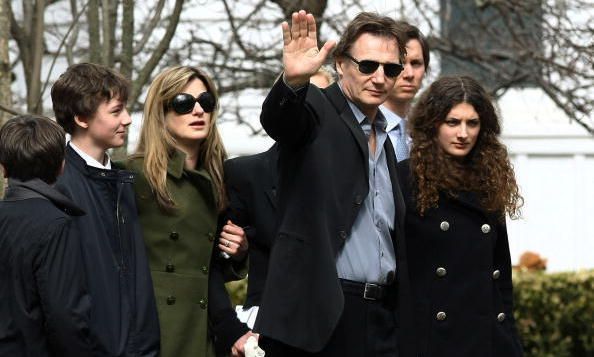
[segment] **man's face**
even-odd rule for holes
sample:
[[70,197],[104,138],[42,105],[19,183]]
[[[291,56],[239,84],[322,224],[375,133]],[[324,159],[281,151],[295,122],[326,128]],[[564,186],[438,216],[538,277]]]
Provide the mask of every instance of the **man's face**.
[[408,104],[414,97],[419,90],[425,74],[425,64],[423,56],[421,44],[417,39],[410,39],[406,45],[407,53],[403,64],[404,68],[398,77],[395,86],[391,92],[388,100],[395,103]]
[[[368,111],[374,115],[378,106],[384,102],[394,85],[396,78],[390,78],[385,75],[383,66],[379,66],[375,72],[370,74],[364,74],[359,71],[357,64],[347,57],[342,57],[337,59],[336,66],[345,96],[358,106],[365,115]],[[369,60],[381,63],[399,63],[399,54],[396,39],[364,33],[357,38],[350,51],[349,55],[358,61]]]
[[94,146],[106,150],[110,148],[121,147],[125,142],[127,128],[131,122],[131,118],[123,102],[118,98],[113,98],[108,101],[103,102],[98,106],[96,111],[92,117],[84,122],[87,126],[86,134],[91,140]]

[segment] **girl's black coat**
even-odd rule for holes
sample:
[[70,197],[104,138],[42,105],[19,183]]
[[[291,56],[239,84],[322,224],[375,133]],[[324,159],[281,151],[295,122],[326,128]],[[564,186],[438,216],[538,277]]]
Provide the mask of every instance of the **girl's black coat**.
[[414,296],[418,356],[500,356],[510,357],[522,355],[513,315],[511,264],[507,233],[505,223],[497,219],[496,215],[486,213],[480,206],[475,196],[468,193],[461,193],[456,198],[440,195],[438,207],[429,209],[422,218],[417,212],[409,160],[398,163],[398,174],[406,205],[405,231],[406,231],[410,278]]

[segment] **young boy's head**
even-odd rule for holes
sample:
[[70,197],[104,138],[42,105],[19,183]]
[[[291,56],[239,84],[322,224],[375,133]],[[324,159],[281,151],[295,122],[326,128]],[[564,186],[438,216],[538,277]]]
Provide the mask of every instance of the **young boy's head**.
[[21,115],[11,119],[0,128],[0,163],[4,168],[4,174],[9,178],[13,178],[25,181],[38,178],[49,184],[54,183],[61,171],[65,153],[65,133],[61,127],[51,120],[45,117],[33,115]]
[[129,93],[129,81],[118,73],[104,66],[88,63],[81,63],[69,67],[52,86],[51,95],[53,107],[57,122],[72,136],[73,141],[83,138],[94,145],[105,150],[109,148],[122,146],[125,141],[126,128],[132,122],[125,106]]

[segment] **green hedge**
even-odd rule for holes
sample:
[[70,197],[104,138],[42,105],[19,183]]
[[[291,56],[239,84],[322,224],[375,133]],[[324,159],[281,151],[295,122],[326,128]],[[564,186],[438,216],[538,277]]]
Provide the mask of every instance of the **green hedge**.
[[[551,274],[530,272],[514,273],[515,314],[517,326],[523,343],[526,357],[594,357],[594,271],[581,271],[577,272]],[[227,284],[234,304],[242,302],[245,295],[246,281],[240,281]]]
[[526,357],[590,357],[594,356],[594,271],[581,271],[577,272],[551,274],[528,272],[514,274],[515,317],[517,325],[524,347]]

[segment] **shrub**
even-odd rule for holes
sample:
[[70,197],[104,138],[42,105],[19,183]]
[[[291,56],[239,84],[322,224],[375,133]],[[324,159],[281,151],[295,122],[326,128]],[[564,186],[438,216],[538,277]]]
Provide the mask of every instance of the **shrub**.
[[580,271],[573,272],[550,274],[529,272],[519,272],[514,275],[514,295],[516,324],[522,340],[526,357],[534,356],[543,357],[590,357],[594,356],[594,271]]

